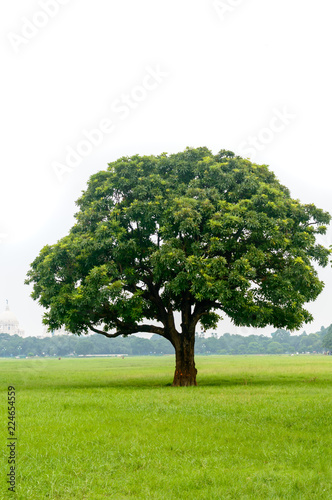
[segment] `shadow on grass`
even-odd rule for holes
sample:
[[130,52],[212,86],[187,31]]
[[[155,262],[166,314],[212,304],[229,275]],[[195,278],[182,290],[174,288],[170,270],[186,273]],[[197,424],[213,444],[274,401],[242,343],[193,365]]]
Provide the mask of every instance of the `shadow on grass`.
[[[5,385],[16,385],[24,390],[62,390],[67,391],[73,389],[77,390],[102,389],[161,389],[169,389],[172,385],[174,369],[170,362],[160,368],[154,363],[146,366],[142,360],[135,360],[124,366],[120,360],[112,361],[111,365],[105,360],[96,364],[92,362],[82,365],[74,359],[65,363],[54,360],[41,360],[37,362],[29,362],[15,363],[4,363],[0,371],[1,385],[5,390]],[[265,370],[264,365],[261,370],[253,371],[251,366],[247,367],[231,366],[229,370],[227,368],[199,369],[197,378],[198,388],[216,388],[275,387],[283,388],[300,387],[332,387],[332,374],[329,366],[323,371],[313,366],[306,370],[301,366],[297,372],[292,371],[294,367],[288,372],[287,366],[283,367],[278,366],[275,371],[269,367]]]
[[[69,380],[65,383],[60,380],[54,382],[54,384],[49,382],[35,384],[33,380],[30,385],[29,381],[23,381],[22,386],[26,390],[51,390],[49,389],[59,390],[78,389],[78,390],[101,389],[120,389],[127,390],[138,389],[142,390],[165,389],[173,388],[171,378],[167,379],[158,380],[147,377],[142,378],[115,380],[110,379],[102,381],[98,380],[82,381]],[[182,388],[174,387],[174,390],[187,390],[189,389],[196,390],[200,388],[211,388],[246,387],[250,388],[259,387],[299,387],[303,386],[312,387],[331,387],[332,383],[332,379],[321,378],[295,377],[286,377],[255,378],[234,377],[226,378],[214,378],[202,377],[202,380],[198,380],[198,386]]]
[[331,380],[315,377],[310,378],[306,377],[288,377],[284,377],[260,378],[248,378],[240,377],[225,379],[214,379],[210,380],[206,379],[199,383],[199,386],[209,387],[213,387],[242,386],[294,386],[304,384],[319,386],[332,385],[332,378]]

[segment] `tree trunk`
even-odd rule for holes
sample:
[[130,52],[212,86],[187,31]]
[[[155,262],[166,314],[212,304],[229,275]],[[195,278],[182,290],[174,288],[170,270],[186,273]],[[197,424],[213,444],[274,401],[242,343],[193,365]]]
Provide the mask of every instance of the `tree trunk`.
[[197,384],[196,379],[197,369],[195,368],[194,353],[195,335],[191,335],[190,338],[183,335],[180,335],[175,347],[176,357],[176,364],[174,378],[172,386],[196,386]]

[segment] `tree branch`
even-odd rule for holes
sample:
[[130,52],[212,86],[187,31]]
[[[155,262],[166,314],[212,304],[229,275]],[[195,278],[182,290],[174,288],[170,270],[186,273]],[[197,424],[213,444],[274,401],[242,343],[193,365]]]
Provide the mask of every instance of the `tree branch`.
[[165,332],[164,328],[159,327],[152,325],[144,325],[130,324],[126,324],[118,320],[119,328],[115,333],[111,334],[95,327],[90,323],[89,328],[94,332],[105,336],[109,338],[115,338],[121,335],[129,335],[140,332],[153,333],[157,334],[169,339]]
[[159,290],[157,286],[153,283],[151,279],[144,278],[143,280],[146,285],[147,285],[148,289],[144,295],[143,293],[143,297],[147,298],[147,299],[152,301],[156,306],[159,312],[161,317],[161,321],[164,325],[166,328],[167,320],[167,312],[162,300],[159,294]]
[[113,334],[109,334],[109,333],[102,330],[100,330],[96,328],[90,324],[89,325],[89,329],[96,333],[103,335],[109,338],[115,338],[121,335],[123,335],[123,333],[118,331]]
[[191,311],[191,303],[190,298],[188,292],[185,292],[183,298],[181,306],[181,317],[182,321],[181,325],[182,329],[186,329],[188,328],[192,318]]
[[210,309],[221,309],[222,307],[223,306],[216,301],[212,301],[206,300],[198,303],[196,305],[192,316],[194,324],[196,325],[199,320],[204,314],[208,313]]

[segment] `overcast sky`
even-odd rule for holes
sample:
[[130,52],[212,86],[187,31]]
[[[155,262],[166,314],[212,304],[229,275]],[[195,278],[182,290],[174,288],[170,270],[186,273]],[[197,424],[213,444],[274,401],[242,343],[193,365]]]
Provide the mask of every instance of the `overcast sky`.
[[[68,232],[74,221],[75,203],[91,174],[106,168],[108,163],[124,155],[174,153],[190,147],[206,146],[215,153],[224,148],[270,166],[281,182],[289,188],[293,197],[332,212],[330,143],[331,139],[331,4],[329,0],[314,2],[307,0],[139,0],[38,0],[18,0],[2,3],[0,8],[2,77],[1,82],[1,146],[0,247],[1,259],[0,310],[4,310],[6,298],[27,335],[40,335],[42,310],[30,297],[31,288],[23,284],[29,266],[44,245],[54,243]],[[331,324],[332,271],[330,267],[318,271],[326,286],[319,298],[307,306],[314,316],[314,322],[303,327],[308,333]],[[235,327],[226,319],[219,324],[218,333],[269,333],[273,328],[259,330]],[[326,245],[332,244],[332,231],[320,241]]]

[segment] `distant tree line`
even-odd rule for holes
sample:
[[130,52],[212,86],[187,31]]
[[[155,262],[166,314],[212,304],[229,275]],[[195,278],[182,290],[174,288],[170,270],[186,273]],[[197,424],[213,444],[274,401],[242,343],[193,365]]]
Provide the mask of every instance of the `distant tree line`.
[[[161,355],[174,354],[174,349],[170,342],[155,334],[149,339],[135,336],[131,336],[126,338],[120,337],[111,340],[101,335],[83,336],[68,335],[43,338],[31,337],[23,338],[16,335],[0,334],[0,357],[55,356],[71,356],[103,354],[154,355]],[[270,337],[262,335],[252,335],[246,336],[226,333],[218,337],[216,333],[207,338],[202,334],[196,334],[195,354],[241,355],[250,354],[276,354],[309,353],[321,353],[332,350],[332,324],[327,328],[321,327],[319,332],[308,334],[304,332],[300,335],[291,335],[287,330],[279,329],[272,333]]]

